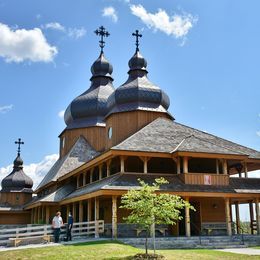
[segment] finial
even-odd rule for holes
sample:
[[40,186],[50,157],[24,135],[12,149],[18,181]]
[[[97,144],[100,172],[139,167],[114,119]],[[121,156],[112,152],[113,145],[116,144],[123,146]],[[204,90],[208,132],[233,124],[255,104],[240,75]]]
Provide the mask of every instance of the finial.
[[99,45],[101,49],[101,53],[103,53],[103,49],[105,45],[104,37],[108,37],[110,35],[108,31],[106,31],[106,29],[102,26],[101,26],[96,30],[93,32],[97,35],[100,35],[101,36],[101,40],[99,42],[100,44]]
[[18,144],[18,150],[17,151],[19,156],[20,154],[20,150],[21,152],[20,145],[25,143],[22,141],[21,142],[21,138],[18,138],[18,141],[15,141],[15,144]]
[[139,50],[139,37],[142,37],[142,34],[139,34],[139,30],[136,30],[135,33],[131,33],[133,34],[131,35],[136,37],[136,52],[140,51]]

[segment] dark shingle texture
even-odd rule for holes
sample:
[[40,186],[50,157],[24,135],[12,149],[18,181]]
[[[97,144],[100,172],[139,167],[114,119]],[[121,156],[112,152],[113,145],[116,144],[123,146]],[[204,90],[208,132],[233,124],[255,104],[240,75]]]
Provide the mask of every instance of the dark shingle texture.
[[146,152],[160,152],[171,153],[177,151],[200,152],[211,153],[228,154],[247,155],[251,158],[260,159],[260,152],[252,149],[218,137],[193,128],[186,126],[164,118],[158,118],[119,144],[111,148],[115,150],[141,151]]
[[52,181],[56,181],[59,177],[61,177],[75,169],[79,167],[83,164],[97,156],[99,153],[92,147],[90,145],[86,140],[84,137],[80,136],[76,143],[74,145],[68,153],[68,154],[63,157],[64,158],[59,158],[53,166],[46,175],[42,181],[37,188],[37,190],[42,187],[48,183]]
[[84,187],[73,192],[68,196],[65,199],[77,197],[86,194],[101,190],[128,190],[132,188],[136,188],[140,187],[138,180],[139,178],[143,180],[147,183],[152,184],[156,178],[164,177],[169,183],[161,186],[161,191],[176,192],[211,192],[234,193],[260,193],[260,178],[252,178],[248,179],[244,178],[230,178],[230,185],[226,186],[208,185],[196,185],[184,184],[178,175],[174,174],[170,175],[156,174],[119,173],[104,179],[98,182],[92,183]]

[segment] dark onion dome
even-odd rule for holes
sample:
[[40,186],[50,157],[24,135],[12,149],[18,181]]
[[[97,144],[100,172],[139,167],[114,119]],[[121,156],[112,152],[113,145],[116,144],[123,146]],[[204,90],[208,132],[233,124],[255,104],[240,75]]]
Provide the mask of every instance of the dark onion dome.
[[65,112],[64,119],[68,129],[78,128],[82,127],[99,126],[105,126],[104,117],[108,113],[107,106],[107,101],[109,96],[114,92],[114,88],[112,83],[113,79],[112,77],[113,67],[106,59],[103,52],[101,52],[99,57],[93,64],[91,68],[92,75],[91,79],[91,85],[89,89],[79,96],[73,100],[67,108]]
[[128,73],[129,75],[128,80],[122,85],[114,91],[108,100],[108,112],[107,116],[113,113],[130,111],[137,110],[142,110],[159,112],[168,113],[167,110],[170,104],[169,98],[167,94],[157,86],[150,82],[147,76],[148,72],[146,68],[147,66],[147,61],[143,58],[138,49],[137,49],[135,53],[128,63],[130,69]]
[[33,193],[32,189],[33,183],[32,179],[23,172],[23,161],[21,158],[19,152],[14,162],[13,171],[7,176],[2,180],[2,192],[22,192]]

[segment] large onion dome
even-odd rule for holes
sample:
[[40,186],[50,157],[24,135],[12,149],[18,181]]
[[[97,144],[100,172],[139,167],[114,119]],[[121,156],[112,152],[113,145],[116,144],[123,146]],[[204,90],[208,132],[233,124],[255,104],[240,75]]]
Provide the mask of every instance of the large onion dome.
[[92,77],[91,78],[91,85],[89,89],[79,96],[73,100],[67,108],[65,112],[64,119],[68,129],[84,127],[97,126],[105,126],[104,117],[108,113],[107,106],[107,101],[109,96],[113,93],[114,89],[112,82],[113,80],[112,75],[113,68],[111,64],[107,61],[104,55],[103,51],[101,51],[100,55],[96,61],[93,64],[91,68]]
[[23,161],[20,156],[19,152],[18,154],[14,161],[13,171],[7,176],[2,180],[2,192],[23,192],[32,193],[32,189],[33,183],[32,179],[23,172]]
[[115,90],[113,94],[109,97],[108,104],[108,112],[107,116],[113,113],[130,111],[137,110],[142,110],[159,112],[168,113],[167,110],[170,104],[169,98],[165,92],[148,80],[147,76],[148,72],[146,68],[147,66],[147,61],[142,56],[137,48],[135,53],[128,63],[130,69],[128,73],[129,75],[128,79],[125,83]]

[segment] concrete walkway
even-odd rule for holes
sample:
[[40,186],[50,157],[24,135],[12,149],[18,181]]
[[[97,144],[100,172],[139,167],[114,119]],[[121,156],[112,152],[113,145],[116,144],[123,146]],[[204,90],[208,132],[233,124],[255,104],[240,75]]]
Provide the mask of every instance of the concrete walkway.
[[73,241],[63,242],[63,241],[59,243],[55,243],[51,242],[49,243],[35,244],[23,245],[16,247],[0,247],[0,252],[3,251],[18,250],[22,249],[39,248],[53,246],[70,245],[81,243],[90,242],[99,241],[110,240],[112,239],[100,238],[92,238],[88,239],[76,239]]
[[260,249],[248,248],[230,248],[228,249],[217,249],[217,251],[227,252],[240,254],[251,255],[260,255]]

